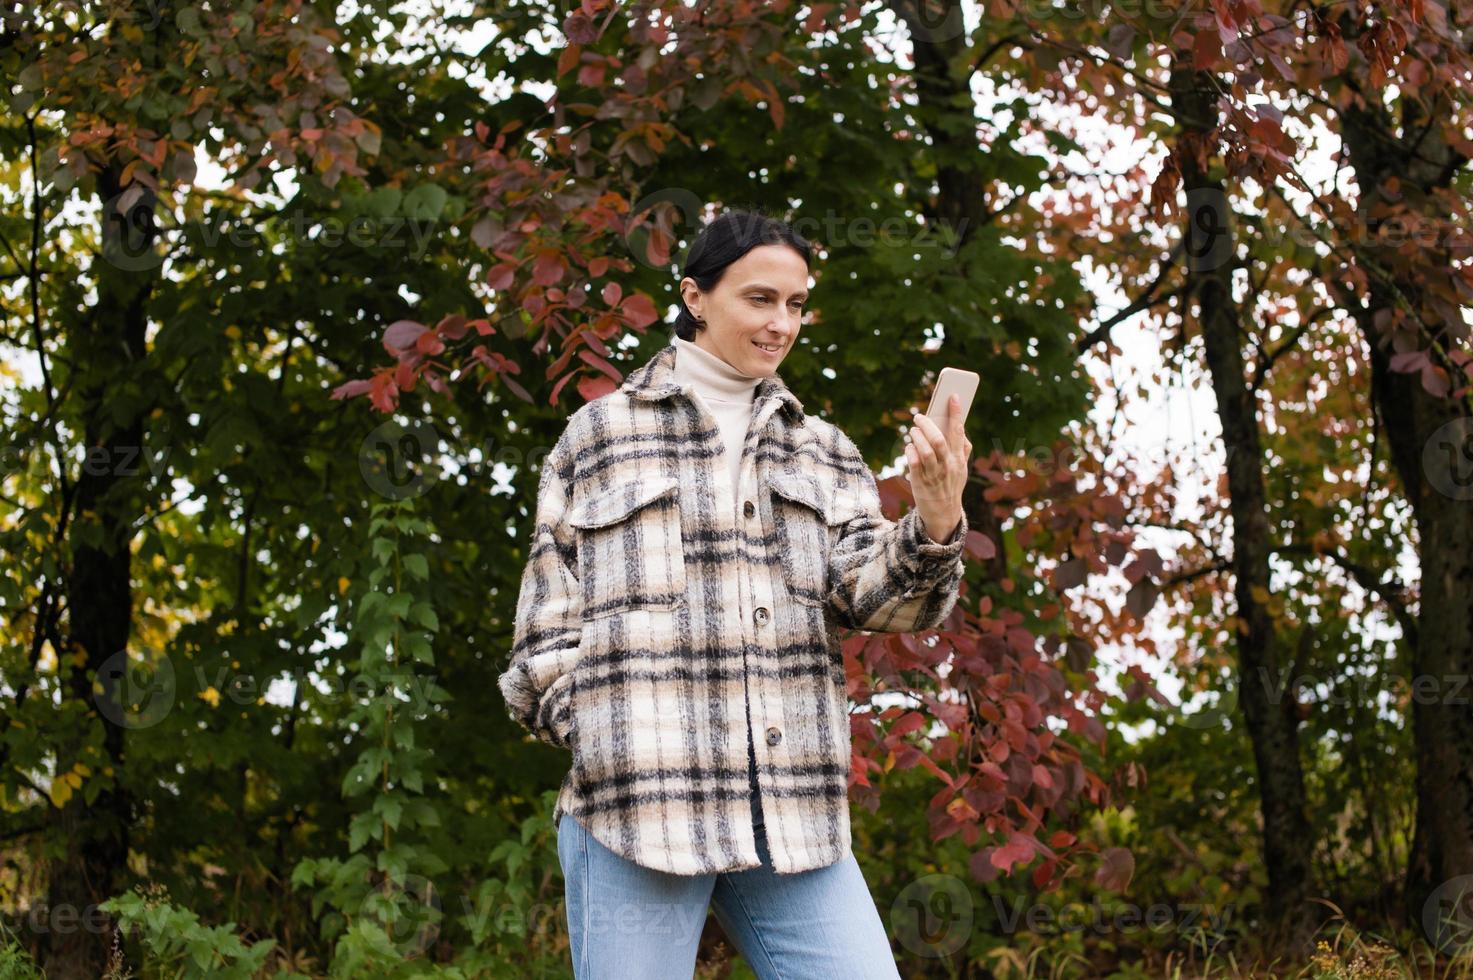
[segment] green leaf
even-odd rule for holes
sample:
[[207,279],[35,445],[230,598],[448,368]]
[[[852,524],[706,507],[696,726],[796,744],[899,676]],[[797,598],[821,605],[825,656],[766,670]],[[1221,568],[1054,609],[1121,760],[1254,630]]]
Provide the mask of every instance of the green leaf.
[[402,800],[393,795],[387,794],[380,796],[375,800],[373,810],[393,829],[398,829],[404,808]]
[[433,221],[439,217],[447,199],[447,192],[434,184],[422,184],[413,189],[403,200],[403,210],[406,217],[422,221]]
[[413,621],[433,632],[439,629],[439,622],[437,614],[433,606],[426,602],[416,602],[411,610],[411,617]]

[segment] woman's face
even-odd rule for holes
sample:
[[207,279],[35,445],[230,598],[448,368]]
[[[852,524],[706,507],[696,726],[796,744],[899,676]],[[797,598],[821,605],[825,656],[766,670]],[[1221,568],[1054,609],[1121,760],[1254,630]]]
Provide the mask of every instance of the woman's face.
[[705,327],[697,333],[694,343],[752,378],[773,375],[799,335],[809,273],[801,254],[785,244],[759,245],[727,267],[719,283],[710,292],[702,292],[689,276],[681,280],[682,297],[691,314],[705,320]]

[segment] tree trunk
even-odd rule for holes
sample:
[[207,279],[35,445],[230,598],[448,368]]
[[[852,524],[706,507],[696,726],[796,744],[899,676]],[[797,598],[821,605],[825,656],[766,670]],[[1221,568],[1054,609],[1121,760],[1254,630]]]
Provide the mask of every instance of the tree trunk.
[[1265,601],[1270,585],[1270,555],[1274,543],[1266,517],[1265,484],[1256,404],[1243,355],[1243,334],[1232,292],[1232,275],[1235,253],[1223,183],[1206,171],[1208,135],[1217,125],[1217,90],[1208,75],[1177,64],[1169,80],[1179,133],[1178,163],[1187,200],[1189,246],[1183,253],[1190,296],[1196,296],[1201,333],[1224,439],[1232,531],[1232,568],[1234,579],[1240,705],[1254,753],[1263,823],[1263,852],[1269,883],[1266,912],[1272,923],[1270,941],[1281,945],[1292,956],[1305,959],[1312,951],[1317,920],[1310,859],[1315,847],[1307,815],[1295,700],[1284,695],[1287,680],[1280,638]]
[[[64,708],[78,717],[75,738],[58,748],[56,771],[59,776],[81,761],[92,770],[88,780],[106,780],[106,785],[89,804],[80,792],[52,811],[51,838],[63,853],[50,865],[45,970],[51,980],[97,980],[106,970],[114,927],[95,907],[125,887],[131,806],[125,783],[124,742],[131,718],[121,659],[111,659],[127,649],[131,626],[130,544],[147,467],[143,457],[141,370],[146,351],[147,302],[157,270],[136,252],[138,219],[151,221],[154,197],[146,191],[133,212],[136,221],[118,226],[114,204],[121,191],[117,167],[98,173],[98,192],[104,203],[104,241],[135,235],[134,248],[95,259],[97,303],[88,321],[67,331],[68,352],[74,365],[79,417],[85,432],[86,451],[75,486],[74,520],[69,537],[71,567],[68,582],[68,649],[57,653],[63,658],[81,657],[66,676]],[[102,759],[87,753],[87,732],[101,726]]]
[[[1423,302],[1425,275],[1409,269],[1391,245],[1376,246],[1376,231],[1387,218],[1388,178],[1396,178],[1396,193],[1414,212],[1447,219],[1432,191],[1446,187],[1463,161],[1450,149],[1437,117],[1424,116],[1415,101],[1403,100],[1402,135],[1398,135],[1386,108],[1357,100],[1341,111],[1344,142],[1361,191],[1357,210],[1366,230],[1363,254],[1380,268],[1368,272],[1369,303],[1351,307],[1365,337],[1372,371],[1372,396],[1416,522],[1421,578],[1417,634],[1413,652],[1411,711],[1417,764],[1415,829],[1409,859],[1403,905],[1411,925],[1449,953],[1448,934],[1438,932],[1436,917],[1449,915],[1458,886],[1473,896],[1473,716],[1468,679],[1473,672],[1473,480],[1473,415],[1466,397],[1439,397],[1424,389],[1420,374],[1392,371],[1389,331],[1380,327],[1403,300],[1421,315],[1428,330],[1417,342],[1423,348],[1434,340],[1451,349],[1467,327],[1429,320]],[[1418,256],[1421,265],[1452,269],[1446,242],[1438,242],[1433,257]],[[1454,389],[1467,381],[1457,370],[1450,376]]]

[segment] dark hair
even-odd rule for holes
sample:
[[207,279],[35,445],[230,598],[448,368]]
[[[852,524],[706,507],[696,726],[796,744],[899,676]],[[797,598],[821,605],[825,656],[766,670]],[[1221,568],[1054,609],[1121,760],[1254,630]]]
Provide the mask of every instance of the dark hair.
[[[756,210],[727,210],[703,228],[689,247],[680,277],[690,276],[702,291],[714,289],[728,267],[759,245],[784,244],[791,246],[801,255],[807,265],[811,265],[811,245],[786,222]],[[686,308],[683,295],[677,290],[677,299],[680,309],[675,324],[675,335],[690,342],[703,327]]]

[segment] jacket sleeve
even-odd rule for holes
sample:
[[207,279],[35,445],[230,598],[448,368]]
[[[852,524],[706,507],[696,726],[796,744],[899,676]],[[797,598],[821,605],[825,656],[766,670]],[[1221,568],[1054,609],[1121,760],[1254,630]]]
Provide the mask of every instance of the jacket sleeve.
[[836,428],[838,454],[846,463],[835,494],[839,538],[830,550],[828,609],[841,626],[865,631],[903,633],[935,628],[950,614],[958,597],[964,562],[963,548],[969,525],[964,511],[956,531],[944,542],[934,542],[926,535],[919,512],[913,507],[896,522],[883,516],[876,478],[851,440]]
[[578,566],[575,537],[566,521],[572,472],[567,431],[542,464],[534,523],[516,608],[512,654],[508,668],[497,681],[512,718],[540,740],[558,747],[567,747],[572,725],[570,690],[573,667],[579,655],[582,612],[582,591],[576,572]]

